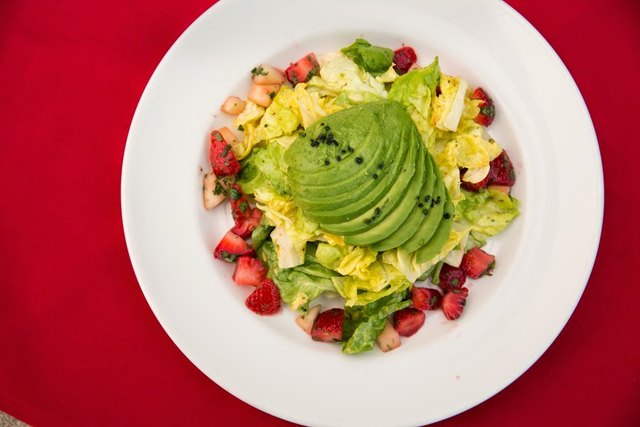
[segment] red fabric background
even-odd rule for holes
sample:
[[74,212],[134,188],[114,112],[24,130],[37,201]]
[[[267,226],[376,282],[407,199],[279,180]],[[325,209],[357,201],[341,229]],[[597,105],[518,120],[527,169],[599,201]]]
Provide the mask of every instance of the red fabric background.
[[[119,193],[121,162],[130,120],[148,78],[170,45],[195,18],[210,6],[213,0],[114,0],[106,1],[2,0],[0,8],[0,409],[37,426],[97,425],[284,425],[288,423],[263,413],[234,398],[205,377],[177,349],[155,319],[138,286],[127,256],[121,223]],[[631,178],[640,157],[637,113],[640,60],[640,3],[635,0],[511,1],[512,5],[538,28],[564,60],[584,95],[597,130],[604,163],[606,194],[605,221],[600,250],[588,287],[568,325],[544,356],[515,383],[488,401],[439,425],[551,425],[640,426],[640,292],[637,270],[640,259],[638,223],[640,195]]]

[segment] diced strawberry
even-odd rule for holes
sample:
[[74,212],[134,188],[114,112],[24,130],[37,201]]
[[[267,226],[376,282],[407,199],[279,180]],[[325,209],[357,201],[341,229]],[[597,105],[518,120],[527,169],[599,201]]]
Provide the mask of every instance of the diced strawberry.
[[310,53],[288,67],[285,71],[287,79],[294,85],[299,83],[306,82],[312,77],[318,74],[319,70],[319,63],[314,53]]
[[490,162],[489,185],[512,186],[515,184],[516,177],[514,167],[505,150],[503,150],[500,155]]
[[403,46],[395,51],[393,61],[395,70],[400,76],[408,72],[411,66],[415,64],[417,60],[417,56],[413,48],[409,46]]
[[230,263],[236,262],[239,257],[244,256],[255,256],[255,251],[246,241],[229,230],[223,237],[214,250],[214,257]]
[[442,289],[447,290],[459,289],[463,287],[466,280],[466,276],[464,272],[461,268],[453,267],[445,263],[443,264],[439,274],[439,282],[438,284]]
[[233,175],[240,171],[240,165],[231,148],[231,145],[225,140],[220,132],[215,129],[211,134],[211,143],[209,153],[209,158],[213,172],[218,177]]
[[482,102],[478,105],[480,109],[479,113],[474,120],[475,122],[484,126],[488,126],[492,124],[495,116],[495,109],[494,104],[492,100],[483,88],[477,87],[473,93],[471,98],[475,100],[481,100]]
[[470,183],[463,180],[462,179],[461,184],[462,188],[469,191],[478,192],[482,189],[487,187],[490,178],[490,174],[487,174],[487,175],[484,179],[477,183]]
[[333,308],[320,313],[315,321],[311,330],[311,336],[313,340],[325,342],[334,342],[342,340],[344,314],[344,310],[339,308]]
[[240,256],[237,261],[234,272],[232,277],[235,283],[239,285],[258,286],[266,276],[267,272],[266,268],[260,260],[256,258],[248,256]]
[[449,320],[454,320],[460,317],[463,311],[468,295],[468,288],[462,288],[462,289],[449,292],[445,293],[442,300],[442,309],[446,318]]
[[434,310],[439,308],[441,301],[442,295],[438,290],[434,289],[413,286],[411,289],[411,293],[412,307],[422,310]]
[[228,194],[232,210],[232,215],[235,224],[231,231],[243,238],[248,238],[252,232],[259,224],[262,218],[262,211],[256,208],[252,208],[247,197],[242,191],[241,187],[237,183],[232,185],[228,192]]
[[416,333],[424,324],[426,319],[426,315],[423,311],[416,308],[408,307],[398,311],[393,314],[393,325],[397,332],[402,336],[409,337]]
[[269,279],[263,279],[251,294],[246,299],[245,304],[250,310],[260,315],[268,315],[277,313],[280,309],[281,303],[280,291],[273,281]]
[[474,279],[476,279],[486,274],[490,275],[495,264],[495,256],[489,254],[478,247],[475,247],[466,252],[466,253],[463,257],[460,267],[466,275]]

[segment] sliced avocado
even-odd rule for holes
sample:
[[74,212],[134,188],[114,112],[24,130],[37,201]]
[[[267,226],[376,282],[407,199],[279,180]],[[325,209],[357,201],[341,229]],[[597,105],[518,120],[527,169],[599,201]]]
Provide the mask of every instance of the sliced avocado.
[[345,241],[350,244],[363,246],[378,242],[392,235],[404,222],[414,209],[425,182],[426,177],[425,172],[425,164],[426,148],[421,143],[418,148],[418,158],[416,162],[416,170],[404,195],[393,211],[367,231],[346,237]]
[[416,263],[422,263],[427,262],[440,253],[444,245],[447,241],[452,228],[454,207],[451,201],[447,200],[444,206],[444,211],[442,219],[435,232],[427,244],[423,246],[416,251]]
[[[425,206],[423,209],[423,219],[413,235],[404,243],[400,246],[407,252],[413,252],[427,243],[435,232],[442,218],[443,211],[444,207],[443,198],[446,197],[446,192],[442,178],[433,161],[434,170],[436,177],[436,182],[433,194],[430,198],[423,199]],[[433,201],[440,197],[441,203],[437,204]],[[427,209],[427,215],[424,214],[424,209]]]
[[397,230],[386,238],[370,245],[370,248],[377,251],[383,251],[395,248],[401,245],[414,235],[425,217],[424,210],[430,204],[425,202],[425,198],[429,195],[429,199],[433,196],[436,180],[436,175],[434,171],[435,166],[431,157],[425,149],[424,170],[425,177],[422,189],[415,202],[410,214]]
[[[359,189],[353,189],[345,195],[332,197],[328,195],[319,201],[311,201],[303,199],[302,196],[294,196],[295,202],[305,209],[305,215],[318,222],[329,224],[350,221],[369,209],[383,198],[392,188],[406,164],[406,154],[409,150],[409,144],[404,144],[398,148],[395,159],[388,161],[389,165],[385,173],[376,173],[369,178],[374,186],[364,186]],[[385,172],[384,168],[381,172]]]
[[[373,227],[391,213],[402,199],[409,184],[416,170],[416,160],[421,143],[420,139],[410,138],[412,142],[408,155],[397,179],[389,191],[373,206],[363,213],[356,217],[350,220],[337,223],[329,223],[325,221],[318,221],[323,229],[332,233],[347,236],[363,232]],[[331,216],[332,212],[325,212],[323,216],[325,219]],[[414,127],[411,131],[419,132]]]

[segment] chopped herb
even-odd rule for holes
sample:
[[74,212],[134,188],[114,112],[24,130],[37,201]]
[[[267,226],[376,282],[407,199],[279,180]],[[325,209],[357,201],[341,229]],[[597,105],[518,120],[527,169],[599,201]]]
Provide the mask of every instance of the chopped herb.
[[221,134],[217,131],[215,131],[214,130],[213,135],[218,142],[224,141],[224,139]]
[[429,211],[428,209],[423,209],[423,211],[422,211],[425,216],[428,215]]
[[220,183],[221,182],[216,182],[215,189],[213,190],[213,194],[215,195],[226,194],[226,190],[225,189]]
[[244,126],[241,124],[236,128],[240,131],[244,131]]
[[258,67],[254,67],[251,71],[251,74],[254,76],[265,76],[269,74],[264,70],[265,69],[261,66],[256,66]]
[[330,165],[330,161],[327,159],[325,159],[324,164],[326,165]]
[[418,203],[418,208],[423,208],[424,206],[424,204],[422,203]]
[[378,215],[382,212],[381,211],[379,207],[376,207],[374,213],[376,214],[374,215]]
[[450,214],[449,213],[445,213],[443,216],[444,219],[447,220],[450,218]]
[[363,158],[359,156],[355,158],[356,163],[361,164],[363,163]]
[[231,188],[229,191],[229,197],[233,200],[235,201],[241,198],[242,197],[242,193],[236,189],[235,188]]
[[377,179],[378,177],[378,175],[374,173],[373,176],[372,174],[373,179]]
[[223,149],[219,156],[220,157],[224,158],[225,157],[228,155],[232,145],[226,144]]
[[270,92],[269,95],[270,98],[273,99],[274,99],[274,98],[276,95],[276,93],[274,92]]
[[342,159],[342,158],[339,154],[336,158],[337,161],[341,161]]
[[244,201],[242,201],[238,206],[239,210],[243,213],[245,213],[249,207],[249,206],[246,200]]
[[377,167],[379,170],[383,169],[383,164],[381,163],[377,165]]
[[229,253],[230,252],[225,251],[221,251],[220,255],[223,260],[227,262],[233,263],[237,261],[238,255]]

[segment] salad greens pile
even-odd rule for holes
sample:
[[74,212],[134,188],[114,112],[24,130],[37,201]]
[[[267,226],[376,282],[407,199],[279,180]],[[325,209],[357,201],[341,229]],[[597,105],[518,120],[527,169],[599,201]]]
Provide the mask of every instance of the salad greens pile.
[[[492,160],[500,155],[502,148],[486,132],[485,128],[473,120],[479,113],[479,101],[470,98],[465,80],[441,72],[437,57],[428,66],[414,69],[400,77],[393,69],[393,50],[372,45],[364,39],[358,39],[351,45],[321,58],[319,74],[293,88],[282,86],[266,109],[250,101],[234,121],[234,126],[243,132],[242,142],[233,146],[234,155],[241,160],[242,170],[237,181],[245,192],[252,195],[263,214],[262,224],[252,234],[253,244],[270,271],[268,275],[279,288],[282,299],[294,310],[306,312],[313,300],[324,294],[338,295],[344,299],[343,352],[354,353],[370,350],[391,314],[410,305],[407,295],[412,283],[430,273],[444,262],[459,262],[466,249],[484,244],[488,238],[502,231],[519,213],[517,200],[506,193],[490,189],[477,192],[464,191],[461,185],[461,170],[465,171],[465,180],[486,176]],[[437,167],[453,209],[453,224],[440,251],[426,261],[418,262],[414,253],[405,251],[400,247],[377,252],[368,245],[347,244],[345,236],[329,232],[317,221],[312,220],[294,200],[286,159],[287,150],[311,126],[327,116],[353,107],[383,100],[395,101],[401,105],[414,123],[421,140]]]

